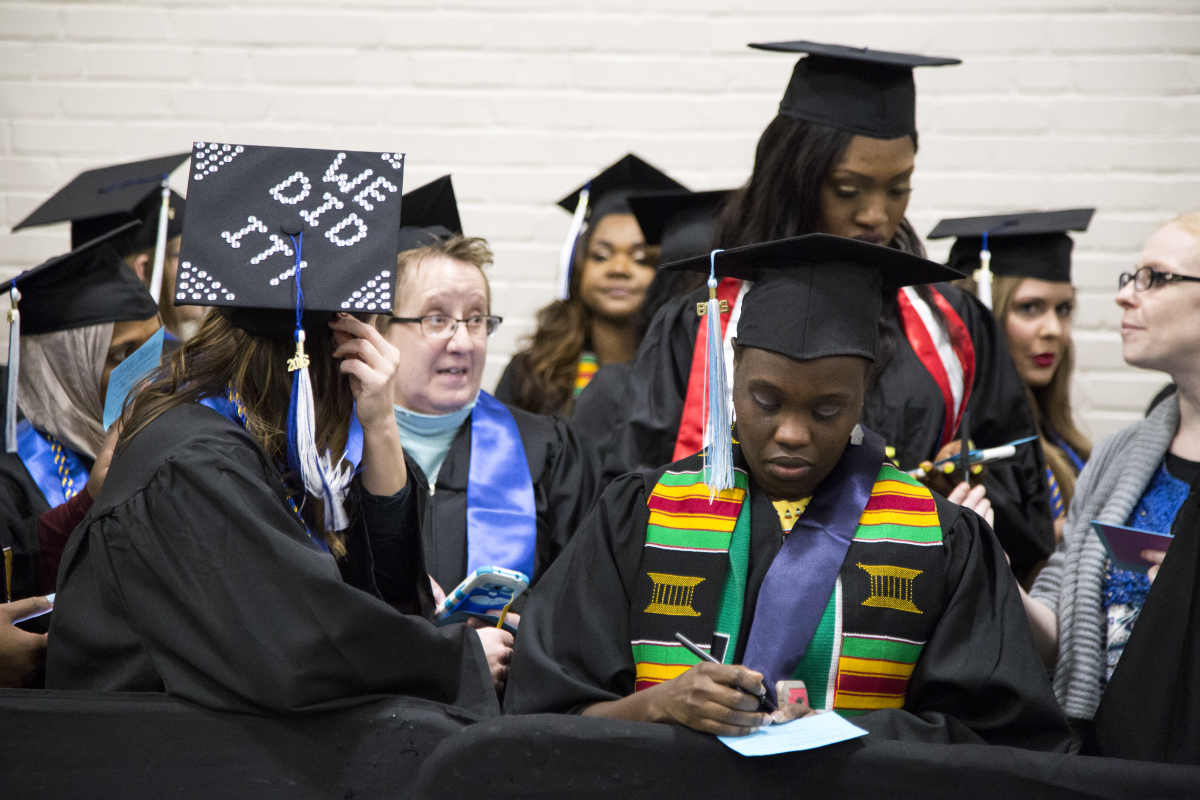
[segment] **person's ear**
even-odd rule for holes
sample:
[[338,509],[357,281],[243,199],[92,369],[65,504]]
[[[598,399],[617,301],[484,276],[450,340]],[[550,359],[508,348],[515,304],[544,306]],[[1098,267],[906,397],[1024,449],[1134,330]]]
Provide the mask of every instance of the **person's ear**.
[[144,252],[136,256],[132,266],[139,279],[144,283],[149,283],[151,276],[152,263],[153,255]]

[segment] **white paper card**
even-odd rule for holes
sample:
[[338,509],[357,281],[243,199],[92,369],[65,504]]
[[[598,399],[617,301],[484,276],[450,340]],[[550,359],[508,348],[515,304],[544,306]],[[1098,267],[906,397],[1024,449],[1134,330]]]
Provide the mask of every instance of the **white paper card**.
[[745,736],[718,736],[725,745],[745,756],[759,756],[813,749],[866,735],[867,731],[854,725],[836,713],[830,712],[812,715],[785,723],[763,727],[756,733]]

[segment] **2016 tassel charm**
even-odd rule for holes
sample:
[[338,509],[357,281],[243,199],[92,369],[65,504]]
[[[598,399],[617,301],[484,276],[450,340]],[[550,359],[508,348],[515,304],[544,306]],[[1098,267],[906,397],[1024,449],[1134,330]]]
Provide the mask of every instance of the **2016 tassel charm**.
[[724,353],[720,303],[717,297],[718,281],[715,274],[715,256],[723,250],[714,250],[710,253],[709,298],[705,315],[707,328],[706,343],[706,405],[704,466],[706,482],[710,490],[710,502],[721,490],[734,488],[730,395]]

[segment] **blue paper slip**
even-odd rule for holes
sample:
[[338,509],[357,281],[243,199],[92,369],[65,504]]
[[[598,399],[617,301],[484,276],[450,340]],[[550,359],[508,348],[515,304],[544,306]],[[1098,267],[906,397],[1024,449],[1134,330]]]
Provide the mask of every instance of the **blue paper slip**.
[[722,743],[744,756],[759,756],[807,750],[821,747],[866,735],[867,731],[854,725],[834,712],[812,715],[785,723],[763,727],[756,733],[745,736],[717,736]]
[[159,328],[146,342],[114,369],[110,375],[105,401],[103,420],[104,429],[108,430],[121,414],[122,406],[130,390],[152,370],[158,367],[161,362],[165,328]]

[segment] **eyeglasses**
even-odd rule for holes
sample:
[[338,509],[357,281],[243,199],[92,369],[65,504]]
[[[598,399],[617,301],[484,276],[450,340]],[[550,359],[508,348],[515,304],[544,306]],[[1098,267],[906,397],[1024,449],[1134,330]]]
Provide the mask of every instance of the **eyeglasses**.
[[450,339],[454,336],[460,324],[464,325],[470,338],[481,340],[491,338],[503,320],[503,317],[474,315],[465,319],[457,319],[438,314],[416,318],[391,317],[389,323],[419,324],[422,333],[425,338],[436,340]]
[[1189,276],[1157,271],[1148,266],[1137,269],[1134,273],[1122,273],[1119,278],[1119,289],[1123,289],[1128,283],[1133,282],[1136,291],[1145,291],[1151,288],[1158,288],[1168,283],[1188,281],[1193,282],[1200,282],[1200,278]]

